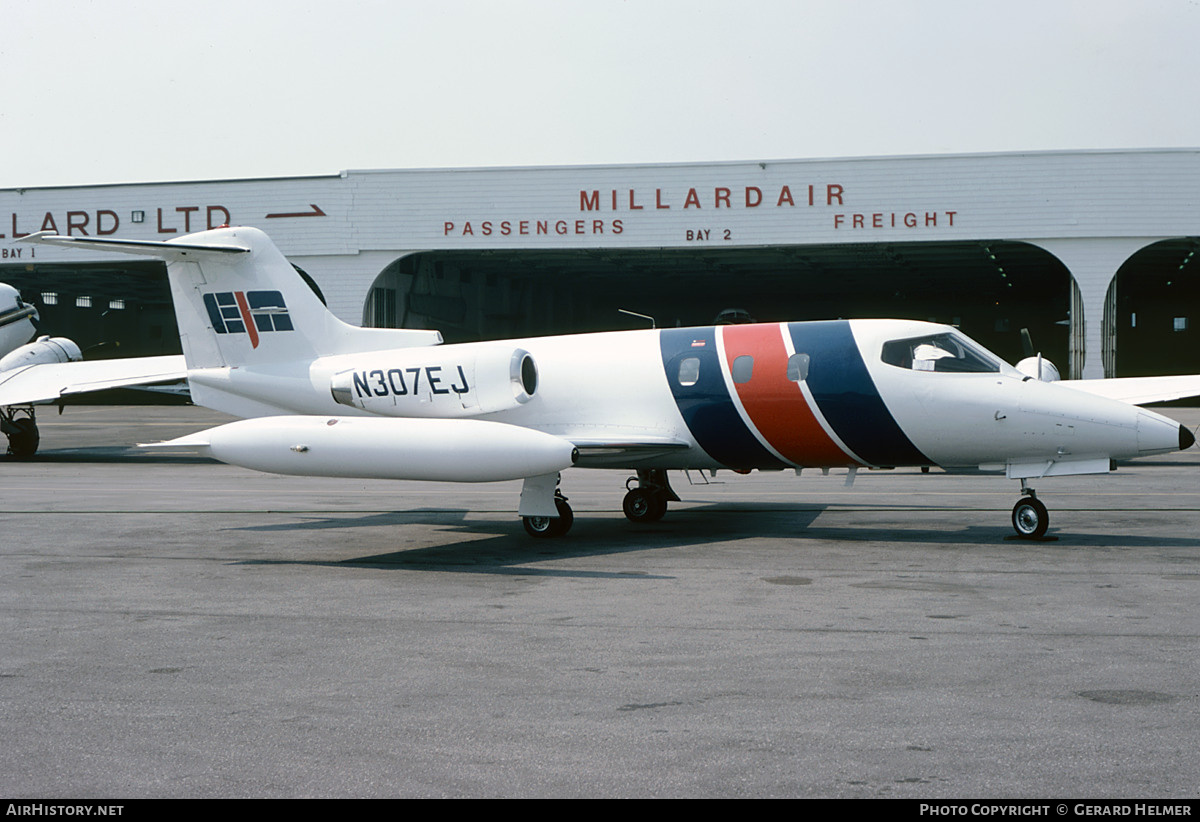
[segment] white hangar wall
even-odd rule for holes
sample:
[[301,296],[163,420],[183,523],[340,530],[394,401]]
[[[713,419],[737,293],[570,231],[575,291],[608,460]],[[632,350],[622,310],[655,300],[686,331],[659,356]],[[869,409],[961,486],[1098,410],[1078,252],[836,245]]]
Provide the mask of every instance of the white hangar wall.
[[[37,231],[162,240],[225,223],[254,225],[268,231],[286,255],[315,279],[336,315],[358,324],[378,276],[403,257],[472,253],[479,260],[503,252],[670,250],[698,254],[736,249],[877,248],[903,251],[921,244],[959,244],[958,249],[1002,241],[1037,245],[1064,263],[1078,289],[1071,308],[1073,372],[1078,376],[1102,376],[1114,332],[1104,324],[1106,306],[1113,311],[1115,275],[1127,259],[1159,241],[1200,237],[1200,150],[1142,150],[577,167],[355,171],[318,177],[0,190],[0,277],[32,265],[88,266],[98,259],[74,251],[11,245],[12,239]],[[488,301],[486,286],[478,285],[477,301]],[[571,276],[559,259],[558,276]]]

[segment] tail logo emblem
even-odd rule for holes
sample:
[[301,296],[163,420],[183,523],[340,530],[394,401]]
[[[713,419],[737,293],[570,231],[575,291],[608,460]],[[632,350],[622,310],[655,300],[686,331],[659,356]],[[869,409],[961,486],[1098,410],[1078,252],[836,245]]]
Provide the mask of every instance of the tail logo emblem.
[[258,348],[260,332],[293,331],[293,323],[280,291],[208,292],[202,296],[214,331],[219,334],[249,333],[252,348]]

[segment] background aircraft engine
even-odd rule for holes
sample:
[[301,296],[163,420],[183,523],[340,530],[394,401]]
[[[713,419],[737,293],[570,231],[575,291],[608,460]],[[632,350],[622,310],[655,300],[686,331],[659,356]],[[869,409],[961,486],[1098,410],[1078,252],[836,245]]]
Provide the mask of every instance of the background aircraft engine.
[[1018,362],[1015,367],[1020,372],[1025,375],[1041,381],[1051,382],[1060,381],[1060,373],[1055,365],[1050,361],[1038,355],[1027,357]]
[[532,355],[520,348],[472,345],[463,345],[429,349],[404,350],[362,356],[353,368],[335,373],[331,379],[331,393],[338,403],[384,416],[449,418],[482,415],[510,409],[530,401],[537,392],[538,371]]
[[1060,381],[1060,373],[1054,364],[1043,357],[1034,345],[1028,328],[1021,328],[1020,334],[1024,358],[1017,363],[1015,367],[1021,373],[1036,380],[1048,382]]
[[82,359],[80,348],[68,338],[43,336],[32,342],[15,349],[0,360],[0,372],[24,366],[39,364],[50,364],[77,361]]

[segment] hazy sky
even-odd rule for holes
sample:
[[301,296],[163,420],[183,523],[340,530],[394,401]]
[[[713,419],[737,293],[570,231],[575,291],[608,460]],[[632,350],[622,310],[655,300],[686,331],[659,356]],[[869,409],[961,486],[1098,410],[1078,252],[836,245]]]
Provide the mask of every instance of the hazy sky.
[[326,174],[345,169],[709,161],[1026,150],[1200,146],[1200,109],[1195,98],[1200,72],[1200,5],[1194,0],[719,0],[336,0],[207,0],[185,3],[172,0],[0,0],[0,187]]

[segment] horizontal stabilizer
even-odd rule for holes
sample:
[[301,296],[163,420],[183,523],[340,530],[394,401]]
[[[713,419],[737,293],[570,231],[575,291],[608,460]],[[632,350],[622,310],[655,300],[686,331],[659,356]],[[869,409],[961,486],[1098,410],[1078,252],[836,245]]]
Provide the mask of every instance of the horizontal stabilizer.
[[245,254],[250,252],[251,248],[226,244],[191,244],[172,241],[152,241],[111,239],[95,237],[77,237],[58,235],[48,231],[31,234],[17,240],[22,242],[65,247],[86,248],[93,251],[106,251],[167,259],[184,259],[207,254],[221,256],[233,254]]

